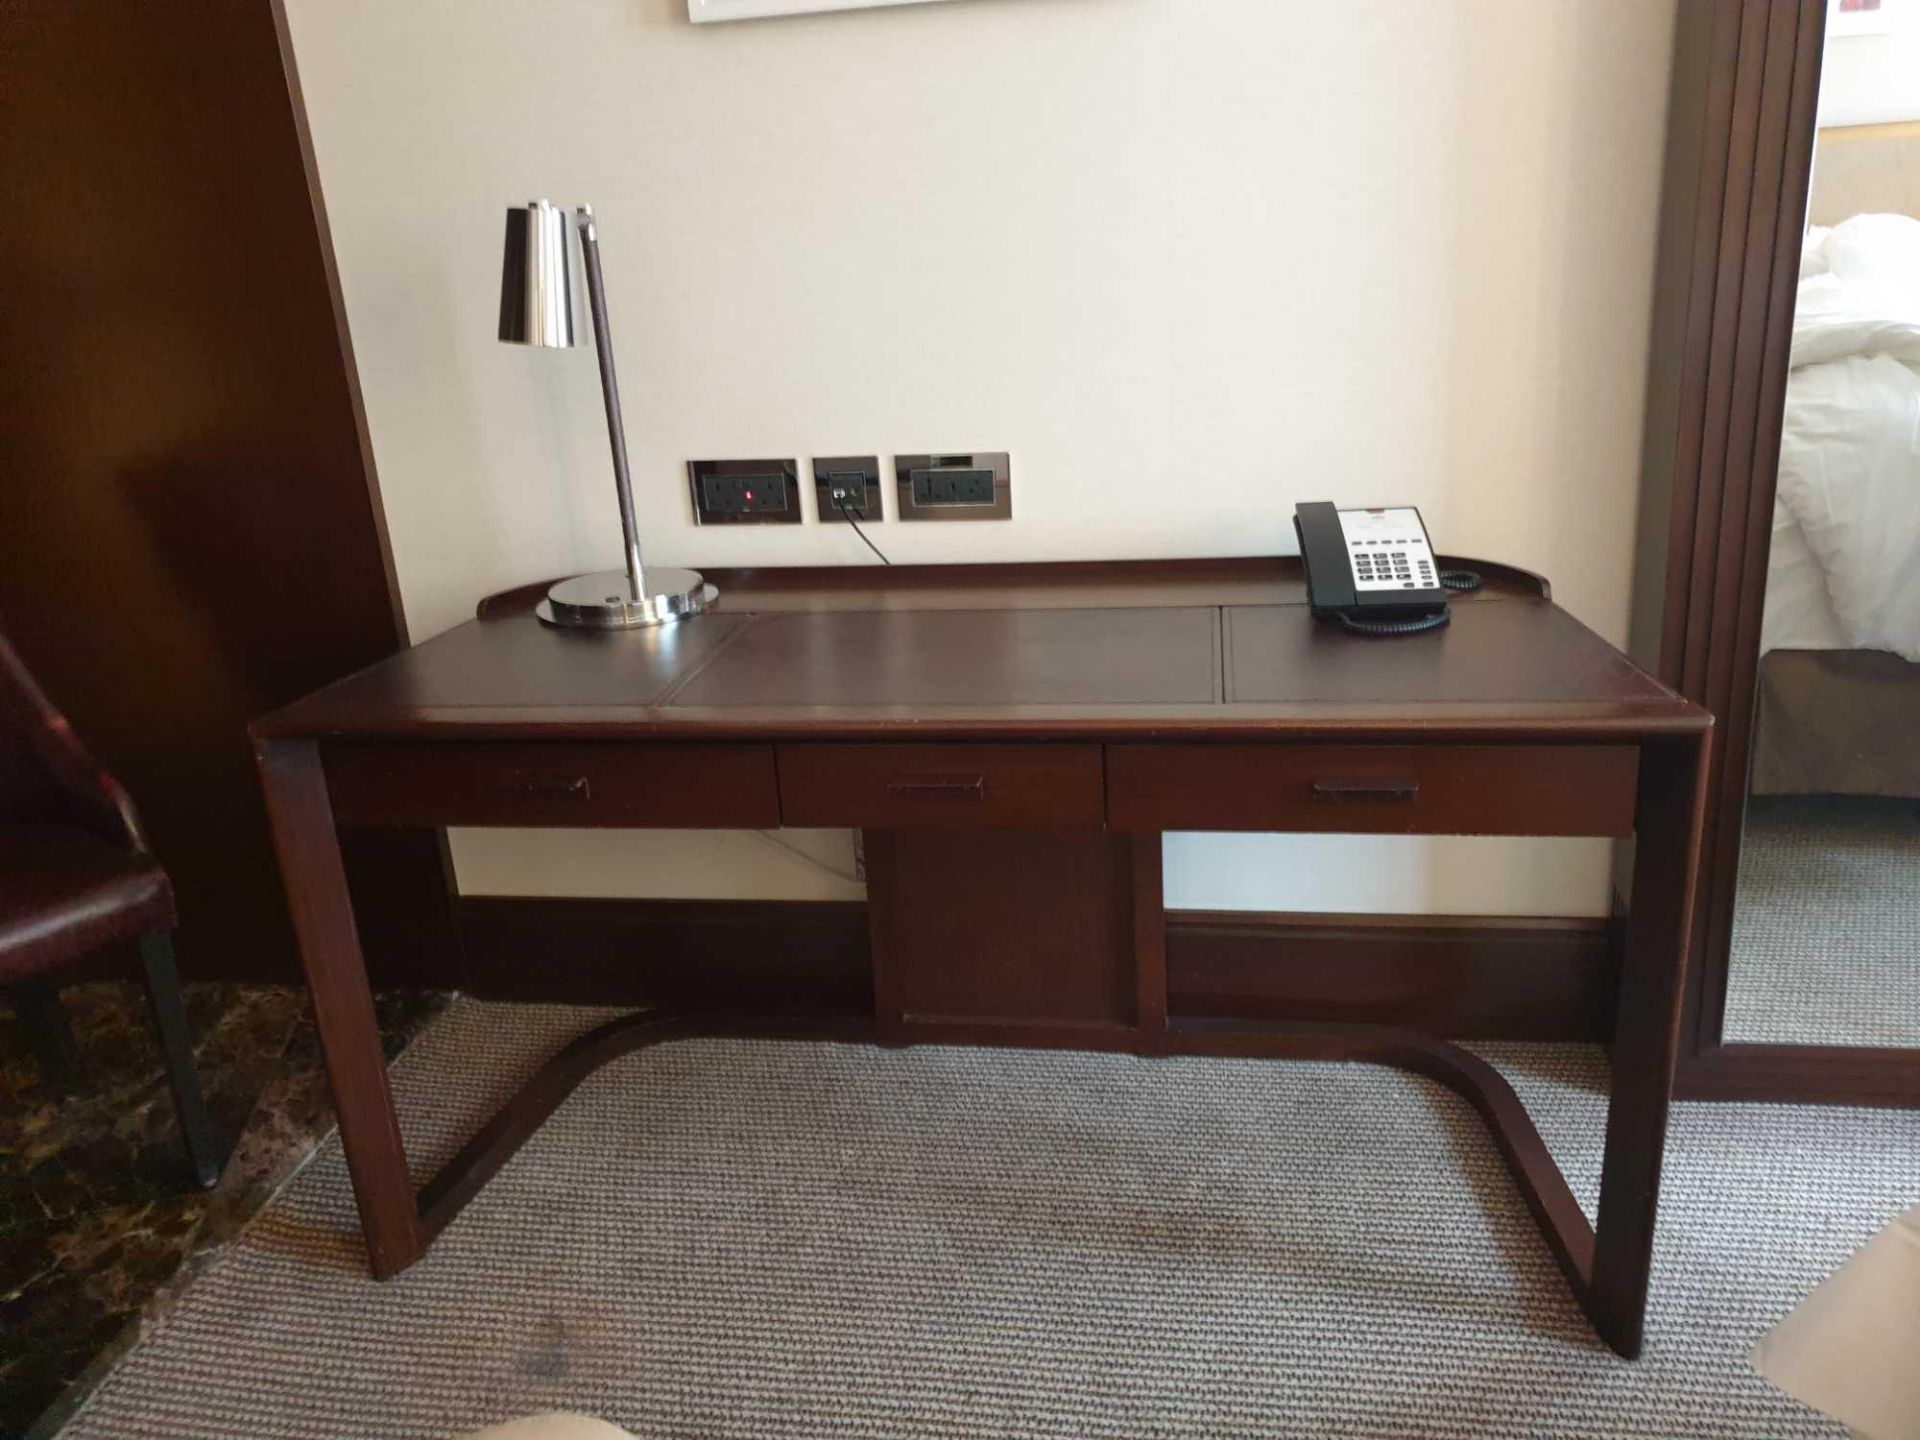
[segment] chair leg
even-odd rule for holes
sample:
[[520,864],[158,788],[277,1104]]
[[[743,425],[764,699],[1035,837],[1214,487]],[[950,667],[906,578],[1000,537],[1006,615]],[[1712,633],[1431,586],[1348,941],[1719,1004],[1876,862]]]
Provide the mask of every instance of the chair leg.
[[75,1042],[69,1019],[60,1000],[57,986],[44,980],[22,982],[11,989],[17,1024],[26,1045],[35,1058],[47,1083],[62,1097],[77,1093],[82,1087]]
[[224,1163],[194,1067],[191,1038],[186,1021],[169,932],[155,931],[143,936],[140,941],[150,1012],[162,1051],[169,1084],[173,1094],[187,1154],[200,1188],[209,1189],[218,1182]]

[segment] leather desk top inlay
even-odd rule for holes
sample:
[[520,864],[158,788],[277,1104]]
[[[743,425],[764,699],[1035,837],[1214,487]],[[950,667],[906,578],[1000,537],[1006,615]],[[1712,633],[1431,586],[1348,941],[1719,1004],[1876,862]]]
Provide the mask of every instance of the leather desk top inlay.
[[897,570],[825,571],[832,583],[815,594],[750,573],[726,578],[719,609],[674,627],[619,633],[553,631],[529,613],[538,591],[515,592],[485,614],[268,716],[254,727],[262,737],[399,738],[458,730],[472,740],[538,726],[559,737],[675,739],[862,735],[873,727],[953,738],[1016,738],[1043,724],[1058,735],[1284,734],[1346,738],[1420,723],[1435,740],[1552,724],[1570,735],[1607,738],[1702,728],[1707,719],[1542,595],[1502,575],[1454,603],[1450,628],[1407,637],[1361,637],[1313,620],[1286,562],[1247,561],[1146,567],[1140,584],[1015,582],[1023,567],[983,567],[974,589]]
[[1493,602],[1455,603],[1449,627],[1415,636],[1363,637],[1314,619],[1305,605],[1234,607],[1225,611],[1230,701],[1245,704],[1305,704],[1413,702],[1527,704],[1671,700],[1670,693],[1566,612],[1544,599],[1513,599]]
[[830,703],[836,706],[961,706],[1063,704],[1212,704],[1220,698],[1217,610],[1203,608],[1159,609],[797,612],[760,618],[669,698],[669,707],[788,706]]

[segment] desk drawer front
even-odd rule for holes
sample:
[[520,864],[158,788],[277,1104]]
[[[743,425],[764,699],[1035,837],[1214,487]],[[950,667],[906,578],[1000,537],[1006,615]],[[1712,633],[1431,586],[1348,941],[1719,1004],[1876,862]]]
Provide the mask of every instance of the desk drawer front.
[[974,827],[1064,829],[1100,828],[1104,822],[1102,751],[1097,745],[791,744],[778,747],[781,814],[785,825],[875,828],[931,828]]
[[1108,751],[1110,820],[1115,829],[1367,833],[1541,835],[1619,835],[1632,831],[1638,749],[1627,745],[1506,746],[1335,746],[1277,745],[1114,745]]
[[593,744],[386,743],[330,747],[326,754],[327,775],[337,819],[342,824],[405,826],[774,827],[780,823],[772,747]]

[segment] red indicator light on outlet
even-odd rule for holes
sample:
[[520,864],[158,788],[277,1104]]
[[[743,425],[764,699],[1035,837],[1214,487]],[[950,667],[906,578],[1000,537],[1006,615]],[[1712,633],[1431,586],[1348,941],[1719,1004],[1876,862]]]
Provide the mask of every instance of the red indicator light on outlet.
[[736,461],[692,461],[687,465],[694,492],[695,517],[698,523],[800,523],[794,461],[787,459]]

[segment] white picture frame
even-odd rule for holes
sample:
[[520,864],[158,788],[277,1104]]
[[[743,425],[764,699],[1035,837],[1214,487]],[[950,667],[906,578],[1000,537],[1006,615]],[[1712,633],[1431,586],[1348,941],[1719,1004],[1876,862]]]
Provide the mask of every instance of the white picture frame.
[[706,23],[895,5],[937,3],[942,0],[687,0],[689,19],[694,23]]

